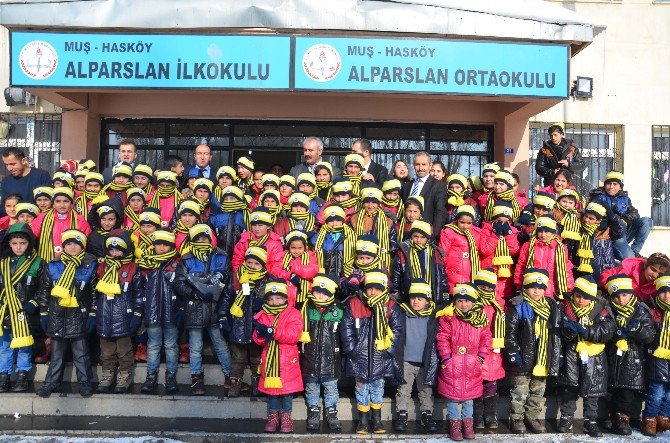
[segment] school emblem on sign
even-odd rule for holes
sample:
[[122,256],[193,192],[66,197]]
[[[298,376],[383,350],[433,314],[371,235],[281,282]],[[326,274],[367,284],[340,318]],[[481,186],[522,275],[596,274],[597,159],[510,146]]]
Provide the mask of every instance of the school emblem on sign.
[[316,44],[307,49],[303,55],[302,66],[305,73],[309,78],[317,82],[328,82],[337,76],[341,70],[342,60],[340,54],[333,46],[326,44]]
[[19,55],[19,63],[23,72],[29,77],[36,80],[42,80],[51,76],[55,71],[58,65],[58,57],[56,51],[52,45],[44,41],[35,40],[28,43],[23,47]]

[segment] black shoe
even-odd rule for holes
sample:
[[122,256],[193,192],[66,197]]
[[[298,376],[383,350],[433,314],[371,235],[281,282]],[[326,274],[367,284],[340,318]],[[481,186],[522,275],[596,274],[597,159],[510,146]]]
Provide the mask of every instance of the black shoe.
[[148,372],[146,379],[142,385],[140,391],[144,394],[156,394],[158,376],[158,372]]
[[327,407],[325,415],[325,420],[328,426],[331,431],[339,431],[342,427],[337,415],[337,411],[336,407]]
[[372,430],[374,434],[385,434],[386,431],[382,423],[381,414],[381,408],[377,409],[371,409],[372,425]]
[[567,433],[572,431],[573,429],[573,417],[571,416],[565,416],[561,415],[557,429],[558,433]]
[[365,412],[359,411],[359,417],[356,429],[356,434],[370,434],[370,425],[369,420],[370,416],[370,412]]
[[482,398],[478,398],[473,400],[473,418],[474,428],[478,431],[482,431],[485,429],[484,412],[484,403]]
[[58,385],[45,382],[40,389],[36,391],[36,395],[37,395],[44,398],[48,398],[52,393],[57,392],[58,392],[60,388]]
[[165,374],[165,387],[166,393],[171,394],[177,393],[179,388],[178,387],[177,379],[176,377],[176,373],[174,373],[166,371]]
[[312,431],[319,430],[320,427],[321,409],[319,406],[309,406],[307,413],[307,420],[306,429]]
[[484,424],[488,432],[493,432],[498,429],[497,408],[498,399],[498,395],[494,395],[483,399],[484,419]]
[[537,419],[532,419],[526,418],[525,423],[527,427],[532,433],[537,434],[545,433],[546,429],[541,420]]
[[525,434],[526,432],[526,427],[522,419],[510,419],[510,426],[509,426],[512,433],[517,434]]
[[241,393],[241,387],[242,383],[241,379],[234,377],[233,376],[230,380],[230,388],[228,389],[227,396],[230,398],[235,398],[240,397]]
[[26,392],[29,388],[29,384],[28,375],[26,371],[17,371],[17,377],[16,381],[11,389],[12,392]]
[[628,415],[621,413],[616,413],[616,426],[614,426],[614,432],[619,435],[631,435],[632,431],[630,423],[630,419]]
[[594,437],[602,437],[603,434],[598,425],[595,419],[585,419],[584,422],[584,432],[588,434],[589,436]]
[[260,393],[258,388],[260,376],[252,376],[251,381],[252,381],[251,390],[251,394],[250,392],[251,397],[259,397]]
[[79,385],[79,392],[81,396],[85,398],[90,397],[93,395],[93,388],[90,382],[80,382]]
[[431,411],[425,410],[427,411],[422,411],[421,419],[420,422],[424,429],[428,433],[433,433],[437,431],[438,427],[434,420],[433,415]]
[[7,372],[3,372],[1,373],[0,374],[0,393],[4,393],[9,391],[10,385],[10,377],[8,373]]
[[405,410],[399,410],[397,413],[397,418],[394,424],[394,430],[397,432],[404,432],[407,430],[408,424],[408,412]]

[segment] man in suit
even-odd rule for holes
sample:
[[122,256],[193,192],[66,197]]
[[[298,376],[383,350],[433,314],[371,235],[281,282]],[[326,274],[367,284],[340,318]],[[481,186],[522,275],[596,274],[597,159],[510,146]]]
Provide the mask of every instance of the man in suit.
[[[309,172],[313,174],[316,164],[322,161],[323,145],[322,140],[317,137],[309,137],[303,141],[303,162],[291,168],[290,173],[288,173],[297,179],[298,175],[305,172]],[[342,174],[339,169],[333,165],[333,178],[338,177]]]
[[363,180],[376,183],[380,188],[384,182],[388,179],[388,171],[386,167],[371,160],[372,146],[370,141],[366,139],[358,139],[353,144],[351,148],[352,152],[360,154],[364,159]]
[[404,183],[401,192],[401,196],[404,202],[409,196],[418,195],[424,197],[424,210],[422,215],[423,219],[433,225],[434,229],[433,239],[439,238],[440,232],[446,221],[446,213],[447,187],[445,182],[437,180],[430,175],[430,171],[432,163],[429,153],[423,151],[415,154],[413,163],[416,177],[410,182]]
[[202,144],[195,147],[194,156],[195,166],[190,167],[187,176],[190,177],[195,175],[199,178],[206,178],[216,183],[216,170],[211,165],[212,153],[211,148],[207,145]]
[[122,163],[129,163],[134,170],[138,154],[137,147],[134,141],[130,139],[125,139],[120,142],[119,147],[119,161],[112,166],[106,168],[103,172],[103,176],[105,183],[109,183],[112,181],[112,177],[114,173],[114,168]]

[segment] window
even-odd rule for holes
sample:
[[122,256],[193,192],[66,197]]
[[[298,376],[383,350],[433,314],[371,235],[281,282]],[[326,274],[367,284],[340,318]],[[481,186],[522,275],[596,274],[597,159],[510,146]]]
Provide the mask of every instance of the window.
[[655,226],[670,226],[670,126],[666,125],[656,125],[652,127],[652,174],[651,178],[652,182],[652,218]]
[[[53,174],[60,164],[61,116],[56,114],[0,114],[0,119],[10,124],[6,138],[0,140],[0,150],[9,147],[15,147],[22,148],[32,164]],[[4,164],[0,164],[0,175],[4,177],[7,173]]]
[[[573,183],[580,195],[588,200],[588,193],[599,186],[608,172],[615,169],[622,170],[623,162],[621,139],[622,127],[613,125],[587,124],[579,124],[565,123],[565,138],[573,140],[574,145],[578,148],[584,164],[583,170],[574,174]],[[554,123],[530,123],[530,184],[529,189],[533,190],[543,186],[542,178],[535,171],[535,160],[544,140],[548,140],[547,129]]]

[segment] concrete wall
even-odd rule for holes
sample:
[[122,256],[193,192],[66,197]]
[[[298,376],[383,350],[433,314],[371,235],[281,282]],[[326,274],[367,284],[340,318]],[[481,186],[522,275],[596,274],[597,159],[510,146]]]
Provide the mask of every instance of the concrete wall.
[[[566,100],[532,118],[531,121],[606,124],[623,125],[623,145],[625,184],[642,216],[651,216],[651,161],[652,125],[670,125],[670,6],[670,2],[656,4],[651,0],[624,0],[620,1],[567,1],[555,2],[588,18],[598,25],[603,25],[607,28],[597,35],[593,43],[572,58],[571,79],[575,80],[578,75],[594,78],[593,98],[589,100]],[[654,250],[669,252],[670,228],[655,228],[643,251],[648,254]]]

